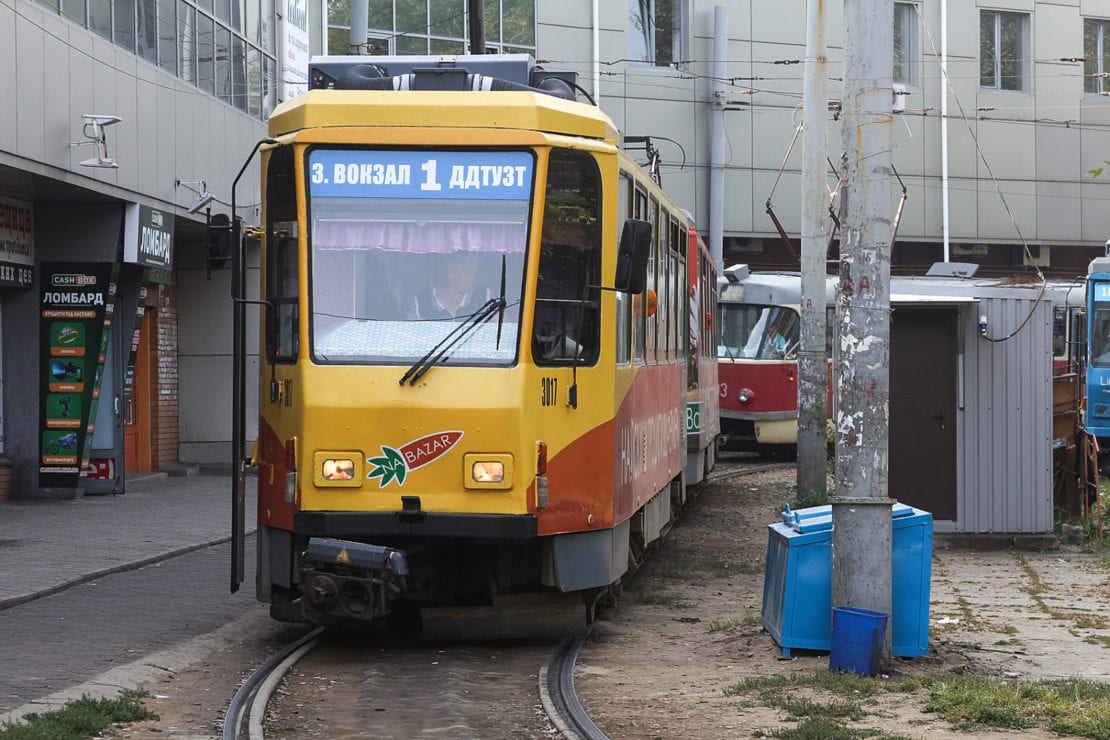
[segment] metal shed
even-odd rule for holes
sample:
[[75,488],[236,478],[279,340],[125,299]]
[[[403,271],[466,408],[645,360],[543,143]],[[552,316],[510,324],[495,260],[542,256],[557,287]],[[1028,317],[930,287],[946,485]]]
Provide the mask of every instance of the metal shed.
[[1053,305],[1060,295],[1042,284],[1014,284],[995,279],[913,277],[891,279],[890,438],[890,497],[933,513],[937,533],[1000,534],[1044,534],[1053,532],[1052,383],[1052,343]]

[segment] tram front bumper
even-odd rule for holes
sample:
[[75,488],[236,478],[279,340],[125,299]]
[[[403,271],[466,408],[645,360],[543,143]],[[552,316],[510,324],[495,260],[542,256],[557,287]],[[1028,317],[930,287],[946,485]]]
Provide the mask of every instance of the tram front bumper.
[[301,576],[303,587],[303,612],[309,619],[330,616],[369,620],[389,614],[393,598],[405,592],[408,573],[407,557],[403,551],[381,546],[329,538],[311,537],[304,555]]

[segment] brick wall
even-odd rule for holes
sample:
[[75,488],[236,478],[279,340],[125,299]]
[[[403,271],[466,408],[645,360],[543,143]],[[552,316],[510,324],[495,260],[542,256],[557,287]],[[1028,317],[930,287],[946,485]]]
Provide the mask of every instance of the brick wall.
[[153,467],[157,470],[164,466],[178,463],[178,422],[179,400],[178,373],[178,315],[177,292],[175,285],[151,285],[152,289],[157,291],[157,307],[153,317],[152,331],[157,343],[154,349],[151,366],[152,407],[151,411],[152,443],[151,455]]

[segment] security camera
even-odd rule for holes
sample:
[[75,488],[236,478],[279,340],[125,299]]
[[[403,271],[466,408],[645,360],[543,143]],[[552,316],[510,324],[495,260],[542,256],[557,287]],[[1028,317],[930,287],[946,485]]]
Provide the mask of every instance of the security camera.
[[196,201],[187,208],[187,212],[190,214],[195,214],[211,202],[216,197],[211,193],[205,192],[200,195]]

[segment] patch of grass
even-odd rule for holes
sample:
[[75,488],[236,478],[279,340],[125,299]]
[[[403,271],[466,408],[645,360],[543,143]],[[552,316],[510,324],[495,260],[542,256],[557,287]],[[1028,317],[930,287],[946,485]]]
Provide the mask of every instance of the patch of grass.
[[784,710],[787,714],[786,718],[789,722],[808,718],[813,719],[845,719],[853,721],[858,721],[864,718],[867,714],[859,703],[854,701],[834,701],[827,703],[818,702],[808,698],[780,694],[776,692],[768,692],[765,701],[768,706]]
[[1042,727],[1061,735],[1078,735],[1110,740],[1110,685],[1079,679],[1044,681],[1006,681],[990,677],[968,676],[943,676],[928,681],[929,694],[925,708],[962,729],[970,730],[986,726],[1008,729],[1023,729]]
[[712,557],[698,563],[698,569],[714,577],[726,577],[737,571],[735,564],[719,558]]
[[689,601],[683,596],[664,591],[648,591],[640,590],[633,593],[636,603],[645,605],[662,606],[677,609],[688,609],[691,605]]
[[1089,614],[1075,614],[1072,618],[1076,627],[1083,629],[1106,629],[1110,626],[1110,622],[1105,618],[1097,615]]
[[723,620],[716,620],[710,624],[708,630],[710,633],[721,632],[728,632],[747,627],[757,626],[761,624],[761,615],[758,613],[748,613],[742,619],[730,618]]
[[1105,648],[1110,648],[1110,636],[1104,635],[1091,635],[1084,638],[1084,641],[1091,644],[1099,645]]
[[108,730],[113,724],[138,722],[143,720],[158,719],[158,715],[150,711],[141,701],[150,694],[137,691],[123,691],[117,699],[92,698],[84,695],[80,699],[70,702],[61,709],[48,712],[27,714],[21,723],[3,723],[0,727],[0,740],[81,740]]
[[[1009,681],[991,677],[952,674],[891,680],[822,671],[811,673],[747,678],[724,689],[726,696],[745,696],[748,702],[781,709],[792,719],[805,719],[788,734],[772,733],[766,736],[806,738],[890,737],[885,735],[861,734],[874,731],[842,726],[839,722],[858,721],[866,716],[861,699],[882,692],[907,693],[922,689],[927,692],[924,709],[935,714],[960,730],[973,733],[988,727],[1006,730],[1043,729],[1062,736],[1076,736],[1110,740],[1110,684],[1080,679],[1040,681]],[[820,702],[823,693],[839,698],[827,703]],[[800,696],[801,690],[818,693],[815,699]]]
[[864,728],[846,728],[826,719],[807,719],[800,723],[796,727],[764,733],[758,731],[753,733],[753,737],[768,737],[783,738],[789,740],[862,740],[873,737],[877,740],[909,740],[904,736],[888,734],[879,730]]

